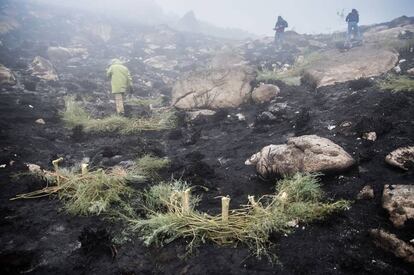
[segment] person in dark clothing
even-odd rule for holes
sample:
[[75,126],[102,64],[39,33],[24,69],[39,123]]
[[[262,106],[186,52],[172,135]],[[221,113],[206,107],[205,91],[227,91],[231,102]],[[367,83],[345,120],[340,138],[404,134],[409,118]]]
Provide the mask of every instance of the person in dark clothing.
[[350,38],[351,40],[352,34],[354,34],[354,38],[358,39],[359,41],[360,37],[360,32],[358,24],[359,22],[359,14],[357,10],[356,9],[352,9],[351,13],[348,14],[346,18],[346,22],[348,23],[348,30],[347,39],[349,42]]
[[285,28],[289,27],[288,26],[288,23],[280,16],[278,16],[278,19],[275,25],[275,26],[274,30],[276,31],[275,36],[275,43],[279,45],[280,46],[283,44]]

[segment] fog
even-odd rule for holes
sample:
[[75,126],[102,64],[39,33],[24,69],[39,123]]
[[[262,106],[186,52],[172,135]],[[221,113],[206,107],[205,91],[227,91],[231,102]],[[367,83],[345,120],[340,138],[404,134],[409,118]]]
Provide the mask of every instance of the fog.
[[97,13],[102,13],[108,16],[119,16],[120,18],[137,20],[144,23],[155,24],[165,23],[170,24],[188,12],[192,10],[198,19],[223,28],[236,28],[260,35],[273,35],[272,29],[278,15],[282,15],[289,23],[291,29],[301,33],[324,33],[341,30],[345,30],[344,16],[353,8],[359,9],[362,24],[373,24],[388,21],[403,15],[414,16],[414,0],[408,0],[326,0],[294,0],[290,1],[272,0],[261,0],[257,1],[245,0],[211,0],[207,1],[195,0],[120,0],[116,1],[104,0],[32,0],[37,2],[50,3],[67,7],[74,7],[88,9]]
[[292,28],[301,33],[312,33],[329,32],[337,30],[345,29],[344,20],[337,14],[343,11],[345,14],[353,8],[359,9],[362,24],[380,23],[403,15],[414,16],[414,0],[408,0],[307,0],[260,0],[256,1],[246,0],[240,0],[236,1],[228,0],[211,0],[207,1],[195,0],[156,0],[166,11],[176,13],[181,15],[190,9],[194,11],[199,18],[220,26],[233,27],[241,28],[257,34],[272,34],[272,28],[276,19],[277,15],[282,15],[289,23]]

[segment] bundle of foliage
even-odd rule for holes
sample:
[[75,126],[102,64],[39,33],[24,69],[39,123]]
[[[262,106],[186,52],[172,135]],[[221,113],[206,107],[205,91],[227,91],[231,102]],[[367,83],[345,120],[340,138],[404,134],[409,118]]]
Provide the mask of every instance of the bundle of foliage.
[[137,173],[151,179],[158,180],[160,179],[159,174],[160,170],[164,169],[170,165],[170,160],[166,158],[162,158],[156,157],[150,154],[148,154],[136,160],[136,165],[134,166]]
[[185,238],[189,239],[188,250],[189,254],[198,244],[210,241],[219,245],[236,245],[240,243],[247,245],[257,257],[267,256],[273,261],[273,256],[270,251],[271,243],[268,236],[273,232],[280,233],[288,233],[292,231],[292,224],[305,223],[324,218],[334,212],[345,209],[349,206],[349,202],[343,200],[331,203],[327,202],[321,202],[323,195],[316,175],[298,174],[291,178],[285,179],[278,183],[275,194],[264,196],[257,201],[253,197],[249,197],[249,203],[239,209],[231,210],[226,221],[221,215],[211,215],[197,211],[195,207],[199,201],[198,197],[190,198],[189,207],[184,207],[184,195],[188,191],[186,183],[175,181],[171,184],[163,184],[152,187],[143,194],[142,204],[147,216],[144,219],[136,216],[124,216],[131,231],[139,234],[146,245],[162,245],[167,244],[179,238]]
[[100,119],[91,118],[89,114],[71,97],[67,97],[65,100],[65,110],[62,114],[62,119],[69,128],[73,128],[77,126],[81,126],[85,132],[98,133],[115,132],[119,132],[120,134],[127,135],[138,133],[142,131],[152,131],[176,128],[176,117],[174,113],[175,112],[167,111],[154,112],[149,118],[131,118],[115,115]]
[[75,167],[70,169],[58,168],[53,171],[39,171],[35,174],[47,183],[47,186],[40,190],[16,196],[14,199],[31,199],[49,196],[55,194],[63,201],[65,210],[72,214],[81,215],[97,215],[109,211],[114,204],[120,203],[133,194],[133,189],[128,186],[127,182],[134,179],[137,175],[128,170],[118,167],[106,170],[101,169],[94,171],[83,173],[79,172],[79,167]]

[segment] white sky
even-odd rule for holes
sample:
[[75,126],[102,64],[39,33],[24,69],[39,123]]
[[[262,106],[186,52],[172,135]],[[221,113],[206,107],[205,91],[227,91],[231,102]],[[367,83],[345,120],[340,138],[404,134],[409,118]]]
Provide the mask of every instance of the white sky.
[[258,34],[271,34],[277,15],[282,15],[289,23],[290,27],[299,32],[316,33],[345,29],[345,24],[341,18],[336,13],[343,10],[347,13],[353,8],[359,10],[362,24],[366,24],[379,23],[390,20],[403,15],[414,16],[414,0],[155,0],[167,12],[171,12],[181,16],[189,10],[193,10],[198,18],[222,27],[234,27],[243,29]]

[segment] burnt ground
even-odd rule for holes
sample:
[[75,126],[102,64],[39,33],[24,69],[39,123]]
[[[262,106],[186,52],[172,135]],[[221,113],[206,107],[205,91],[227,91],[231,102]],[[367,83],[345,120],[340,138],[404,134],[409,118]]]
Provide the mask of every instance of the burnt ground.
[[[412,184],[413,172],[402,172],[385,165],[384,156],[397,147],[412,144],[414,133],[413,117],[414,95],[409,93],[394,94],[371,87],[358,91],[350,91],[346,83],[315,92],[303,87],[282,87],[281,96],[275,102],[286,102],[288,107],[278,115],[278,121],[260,121],[256,117],[270,106],[245,106],[236,110],[225,110],[216,117],[182,126],[178,130],[127,137],[115,136],[84,136],[80,139],[64,128],[57,112],[63,107],[52,97],[43,97],[14,90],[3,91],[0,106],[2,117],[2,163],[16,162],[1,170],[1,249],[0,260],[3,273],[29,272],[34,274],[77,273],[133,274],[152,273],[187,273],[191,274],[222,273],[263,274],[269,273],[298,274],[306,273],[329,274],[409,274],[412,267],[374,247],[367,233],[370,228],[384,228],[396,233],[405,240],[412,238],[409,229],[398,231],[393,228],[381,206],[381,193],[384,184],[394,183]],[[74,217],[59,211],[60,203],[55,198],[21,201],[8,201],[14,195],[40,188],[42,184],[28,179],[12,183],[9,176],[24,169],[24,163],[36,163],[50,168],[50,161],[58,156],[65,156],[67,166],[86,156],[96,156],[92,160],[97,165],[109,165],[112,157],[120,155],[124,161],[147,152],[169,156],[174,164],[170,172],[189,180],[194,184],[208,187],[209,191],[203,193],[202,210],[217,213],[220,209],[216,196],[227,194],[232,197],[232,208],[244,203],[248,194],[258,195],[272,192],[274,183],[263,181],[256,176],[253,169],[244,165],[244,160],[267,144],[285,142],[287,137],[301,134],[316,134],[329,138],[342,146],[358,160],[358,165],[346,173],[322,177],[322,182],[328,198],[353,200],[365,184],[374,186],[376,198],[370,201],[355,201],[350,210],[315,224],[304,225],[289,236],[274,236],[277,254],[282,265],[271,266],[267,261],[248,257],[246,248],[222,248],[209,244],[201,246],[196,255],[181,260],[185,250],[183,242],[176,242],[163,248],[145,247],[137,240],[117,247],[118,255],[113,259],[109,248],[104,246],[88,251],[79,248],[79,240],[86,228],[111,229],[113,224],[100,218]],[[365,131],[376,131],[380,137],[373,143],[362,141],[359,137]],[[327,125],[339,125],[347,120],[353,124],[347,128],[339,126],[330,132]],[[238,121],[234,114],[245,113],[246,121]],[[46,121],[46,125],[38,125],[33,122],[40,117]]]
[[[16,72],[24,87],[2,87],[0,105],[0,141],[1,147],[0,164],[7,164],[0,171],[0,270],[2,274],[277,274],[413,274],[414,267],[375,247],[367,232],[371,228],[382,228],[396,234],[405,241],[412,239],[414,224],[400,230],[393,227],[381,205],[381,195],[384,184],[413,184],[413,171],[404,172],[389,166],[384,161],[385,156],[396,148],[414,144],[414,94],[382,91],[371,82],[340,84],[315,90],[303,86],[292,87],[276,82],[281,88],[280,96],[273,102],[263,105],[247,104],[237,109],[220,110],[215,116],[182,123],[175,130],[129,136],[110,135],[92,135],[66,129],[59,116],[65,95],[73,95],[88,99],[88,109],[98,116],[114,112],[114,106],[108,102],[109,96],[103,91],[107,88],[103,72],[107,58],[122,48],[117,43],[107,47],[98,44],[85,67],[80,60],[70,67],[56,65],[62,80],[55,83],[44,82],[30,77],[25,66],[35,56],[44,54],[49,37],[35,37],[28,31],[4,40],[12,46],[0,48],[3,61]],[[273,192],[275,180],[266,181],[259,178],[252,167],[245,166],[244,161],[266,145],[284,143],[290,136],[316,134],[330,139],[341,146],[357,160],[357,164],[347,172],[323,176],[321,180],[327,199],[346,199],[355,201],[349,210],[317,223],[303,224],[289,236],[272,235],[279,264],[271,265],[266,259],[260,260],[250,257],[246,247],[218,247],[210,243],[204,244],[190,257],[184,259],[186,240],[180,240],[161,248],[144,246],[136,237],[122,245],[111,243],[121,226],[101,217],[80,217],[66,214],[57,198],[52,197],[35,200],[9,201],[14,195],[42,188],[44,183],[25,177],[13,180],[13,175],[27,170],[25,163],[34,163],[50,169],[51,160],[64,156],[66,166],[71,166],[87,156],[94,167],[110,167],[122,161],[131,160],[146,153],[170,157],[173,166],[165,173],[165,177],[181,177],[195,185],[207,187],[209,191],[198,191],[204,197],[199,209],[212,213],[220,212],[220,204],[217,196],[230,195],[233,208],[245,203],[248,195],[260,195]],[[136,95],[169,94],[169,87],[162,82],[164,75],[152,73],[147,67],[130,65],[134,75],[143,75],[158,85],[152,91],[141,85],[135,87]],[[358,193],[367,184],[374,186],[375,200],[356,201]],[[378,135],[378,141],[370,142],[361,139],[362,134],[374,130]],[[279,53],[271,58],[287,62],[292,58],[291,51]],[[413,54],[406,54],[403,71],[414,66]],[[40,117],[46,121],[45,126],[34,122]],[[271,111],[276,118],[272,120],[263,112]],[[237,113],[245,115],[246,121],[238,121]],[[60,44],[67,38],[53,36]],[[351,122],[349,127],[340,126],[345,122]],[[250,59],[252,63],[264,61]],[[113,256],[114,246],[117,253]]]

